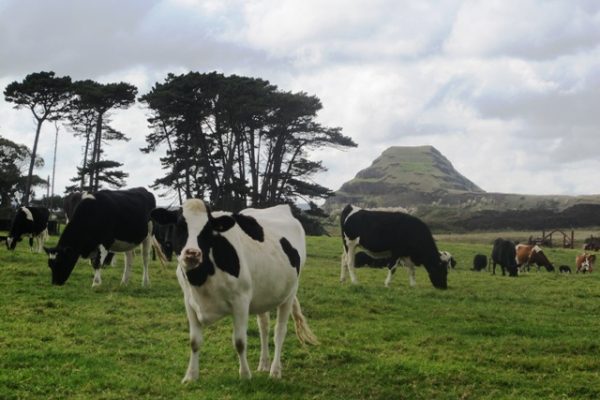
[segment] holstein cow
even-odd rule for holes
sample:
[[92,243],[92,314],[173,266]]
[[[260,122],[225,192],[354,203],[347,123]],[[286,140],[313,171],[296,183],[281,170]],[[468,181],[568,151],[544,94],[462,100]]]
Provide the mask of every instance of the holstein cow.
[[[126,252],[125,265],[121,283],[126,285],[129,280],[133,255],[131,251],[142,243],[143,271],[142,285],[146,287],[149,283],[148,270],[148,259],[152,238],[152,223],[150,219],[150,213],[156,205],[154,196],[144,188],[132,188],[134,189],[116,191],[102,190],[92,194],[84,194],[70,221],[65,227],[56,247],[45,249],[49,257],[48,264],[52,272],[52,284],[63,285],[69,277],[79,257],[95,259],[100,245],[112,252]],[[99,263],[93,263],[95,273],[92,286],[97,286],[101,284],[101,271]]]
[[497,238],[494,242],[491,258],[492,266],[492,273],[495,274],[496,264],[501,266],[503,276],[505,275],[505,271],[508,270],[509,276],[518,277],[518,270],[516,260],[516,255],[515,244],[511,241],[500,238]]
[[452,268],[453,269],[455,268],[457,263],[455,259],[453,258],[452,254],[447,251],[440,251],[440,258],[443,266],[444,266],[448,269]]
[[[185,201],[180,210],[156,209],[151,213],[154,221],[161,224],[174,224],[173,248],[178,257],[177,277],[183,292],[189,327],[191,351],[188,367],[182,382],[197,380],[199,372],[199,350],[203,340],[202,329],[227,315],[233,316],[233,344],[238,354],[240,378],[250,378],[251,374],[247,360],[247,329],[249,314],[257,314],[261,346],[259,371],[270,371],[270,376],[276,378],[281,376],[281,354],[290,312],[295,322],[296,332],[301,342],[316,343],[316,339],[310,330],[303,315],[296,295],[300,272],[306,259],[305,234],[300,222],[294,218],[288,204],[265,209],[246,209],[237,214],[218,212],[212,213],[201,199],[190,199]],[[275,351],[273,360],[269,367],[268,333],[269,329],[269,311],[277,307],[277,322],[275,330]]]
[[[12,221],[11,227],[6,242],[7,248],[11,250],[15,249],[17,242],[21,240],[21,235],[29,235],[29,243],[31,251],[41,252],[45,241],[48,237],[48,230],[47,230],[49,215],[48,209],[41,207],[35,207],[30,206],[26,207],[20,207],[17,211]],[[34,240],[36,245],[34,249]]]
[[528,272],[531,264],[535,264],[537,267],[538,272],[541,266],[545,267],[548,272],[552,272],[555,269],[553,265],[548,259],[544,253],[541,247],[537,245],[517,244],[515,249],[516,253],[516,258],[517,266],[520,271],[524,271],[526,267]]
[[581,273],[590,272],[590,274],[593,270],[594,263],[596,259],[596,255],[594,254],[583,253],[576,256],[576,273],[583,272]]
[[373,258],[380,258],[389,259],[387,277],[385,282],[388,287],[399,264],[403,263],[408,267],[410,286],[416,286],[414,265],[424,265],[434,287],[441,289],[447,289],[447,269],[442,263],[438,249],[427,225],[417,218],[403,212],[395,211],[367,210],[348,204],[341,213],[341,230],[344,248],[344,253],[342,257],[340,281],[345,281],[347,271],[353,283],[357,283],[355,271],[355,254],[360,249]]
[[487,266],[488,262],[487,256],[482,254],[477,254],[474,256],[473,263],[473,270],[476,271],[480,271],[484,270]]

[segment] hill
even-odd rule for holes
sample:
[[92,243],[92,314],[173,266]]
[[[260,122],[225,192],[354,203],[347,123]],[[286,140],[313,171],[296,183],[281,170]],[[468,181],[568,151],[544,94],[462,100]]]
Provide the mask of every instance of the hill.
[[[546,222],[554,227],[600,226],[600,195],[578,196],[554,195],[529,195],[486,192],[457,171],[448,159],[432,146],[403,147],[394,146],[387,149],[367,168],[358,172],[355,178],[343,184],[333,197],[327,200],[323,208],[329,212],[335,213],[349,202],[362,207],[392,207],[403,206],[435,227],[449,229],[473,230],[480,226],[486,229],[537,229]],[[535,214],[535,221],[529,221],[530,214]]]

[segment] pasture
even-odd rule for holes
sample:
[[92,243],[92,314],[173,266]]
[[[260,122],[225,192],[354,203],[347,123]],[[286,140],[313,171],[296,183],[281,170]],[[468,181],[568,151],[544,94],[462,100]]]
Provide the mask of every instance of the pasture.
[[[105,269],[101,288],[91,289],[93,270],[86,261],[80,261],[65,287],[52,287],[45,254],[31,254],[22,242],[13,253],[0,248],[0,399],[241,399],[600,399],[600,271],[585,275],[566,275],[533,271],[516,279],[469,271],[474,253],[489,254],[492,246],[484,241],[464,241],[442,237],[437,247],[452,252],[458,262],[457,270],[449,272],[449,290],[434,290],[423,268],[417,268],[417,288],[409,288],[406,269],[399,269],[389,289],[384,287],[385,271],[363,268],[358,270],[359,285],[339,284],[340,238],[308,237],[308,262],[302,274],[298,297],[311,327],[322,343],[317,347],[299,345],[290,322],[283,353],[283,379],[270,380],[267,373],[254,372],[252,381],[239,381],[237,356],[231,344],[231,319],[225,319],[207,329],[200,357],[200,380],[189,385],[179,384],[186,370],[189,352],[187,320],[173,262],[163,269],[156,260],[150,267],[150,288],[141,288],[141,257],[134,260],[132,280],[126,288],[119,285],[122,269],[122,255],[115,266]],[[248,334],[250,364],[255,370],[260,349],[256,321],[252,318]],[[546,249],[548,258],[556,265],[569,264],[573,270],[576,250]]]

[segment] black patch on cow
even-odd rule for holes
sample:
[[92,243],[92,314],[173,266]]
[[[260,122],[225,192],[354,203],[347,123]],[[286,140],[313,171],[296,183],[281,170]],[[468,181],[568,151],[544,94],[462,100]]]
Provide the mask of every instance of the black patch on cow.
[[212,241],[212,251],[213,257],[218,268],[237,278],[240,272],[240,263],[239,258],[235,249],[229,242],[227,239],[219,235],[215,235]]
[[190,284],[196,286],[200,286],[205,283],[209,276],[213,275],[215,271],[214,266],[210,260],[207,260],[197,267],[189,270],[185,273]]
[[287,256],[290,262],[291,266],[297,270],[298,275],[300,271],[300,256],[298,252],[285,237],[280,239],[280,244],[284,252]]
[[230,229],[234,226],[236,222],[235,219],[230,216],[226,215],[215,218],[210,218],[210,224],[213,230],[214,230],[218,232],[224,232]]
[[233,217],[242,230],[250,237],[254,240],[260,242],[264,242],[264,231],[261,225],[252,217],[240,214],[235,214]]

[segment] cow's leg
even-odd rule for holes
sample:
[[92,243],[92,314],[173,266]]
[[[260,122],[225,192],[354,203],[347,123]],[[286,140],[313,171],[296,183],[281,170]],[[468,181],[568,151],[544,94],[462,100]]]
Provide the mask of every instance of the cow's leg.
[[133,261],[133,251],[126,251],[125,254],[125,258],[124,267],[121,284],[123,285],[127,285],[128,284],[131,273],[131,269]]
[[356,249],[356,245],[348,245],[348,247],[346,255],[346,264],[351,280],[352,283],[354,284],[358,283],[355,271],[355,261]]
[[32,234],[29,238],[29,242],[30,252],[33,252],[34,251],[33,244],[34,238],[33,240],[33,236]]
[[269,371],[270,367],[269,350],[269,313],[268,312],[257,315],[257,321],[259,329],[260,336],[261,350],[260,359],[257,371]]
[[203,341],[202,329],[196,314],[191,307],[188,302],[187,296],[184,296],[185,307],[189,325],[190,351],[190,356],[187,370],[182,382],[183,383],[189,382],[198,379],[199,373],[199,351]]
[[238,355],[240,365],[239,372],[240,378],[245,379],[251,379],[251,372],[247,360],[247,331],[249,314],[248,313],[249,302],[245,301],[241,301],[233,307],[233,343]]
[[347,264],[347,254],[345,248],[343,248],[343,251],[341,257],[341,262],[340,281],[341,283],[345,282],[347,278],[348,267]]
[[409,284],[412,288],[416,286],[415,267],[414,263],[408,258],[404,260],[404,262],[408,270],[409,280]]
[[149,257],[151,249],[151,237],[149,234],[142,243],[142,254],[143,266],[142,287],[149,287],[149,270],[148,272]]
[[279,306],[277,312],[277,319],[274,337],[275,347],[274,356],[270,370],[270,377],[275,378],[281,378],[281,357],[283,344],[287,331],[287,323],[291,312],[295,294],[292,294],[289,299]]
[[396,259],[396,261],[391,261],[389,265],[388,266],[388,273],[384,283],[385,287],[389,287],[389,285],[401,261],[400,259]]

